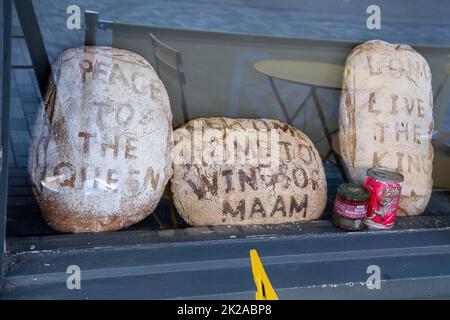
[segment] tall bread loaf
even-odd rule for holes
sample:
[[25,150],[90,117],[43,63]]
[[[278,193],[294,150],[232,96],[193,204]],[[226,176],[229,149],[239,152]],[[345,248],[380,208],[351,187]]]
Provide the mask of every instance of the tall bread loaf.
[[[205,162],[205,158],[198,163],[188,164],[173,164],[174,174],[171,183],[174,203],[183,218],[192,226],[218,225],[271,224],[312,220],[320,217],[326,204],[327,190],[325,175],[320,155],[308,137],[297,129],[289,125],[273,120],[232,119],[228,118],[202,118],[191,121],[174,132],[174,156],[177,157],[180,143],[187,140],[190,147],[190,141],[197,131],[203,136],[202,141],[214,141],[207,138],[208,132],[213,132],[218,149],[210,148],[217,151],[202,153],[215,155],[232,135],[242,138],[252,130],[259,133],[256,140],[249,140],[244,144],[236,144],[234,139],[228,140],[235,146],[241,145],[247,156],[263,145],[264,134],[278,136],[275,149],[275,142],[268,143],[267,154],[279,157],[277,165],[269,166],[267,162],[254,163],[237,161],[233,162]],[[193,149],[205,151],[205,143],[201,149],[194,145]],[[229,159],[229,154],[224,150],[225,159]],[[188,158],[195,158],[194,151]],[[275,154],[277,147],[279,152]]]
[[169,101],[165,88],[154,70],[144,58],[132,52],[115,48],[90,46],[67,50],[57,59],[52,68],[53,77],[50,81],[41,110],[34,128],[30,162],[31,176],[35,194],[45,219],[52,228],[63,232],[95,232],[121,229],[143,219],[153,212],[171,175],[172,117]]
[[339,131],[340,149],[348,175],[353,181],[361,184],[369,167],[383,167],[398,171],[404,175],[399,214],[404,215],[417,215],[423,213],[431,196],[432,186],[432,172],[433,150],[431,143],[431,137],[433,129],[433,98],[431,84],[431,72],[427,61],[409,45],[391,44],[378,40],[372,40],[359,45],[352,50],[346,61],[340,107]]

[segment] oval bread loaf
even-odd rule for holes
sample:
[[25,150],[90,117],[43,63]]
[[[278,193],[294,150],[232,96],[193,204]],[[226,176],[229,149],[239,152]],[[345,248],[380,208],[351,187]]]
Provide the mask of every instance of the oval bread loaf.
[[34,130],[30,161],[31,176],[35,194],[45,219],[54,229],[64,232],[93,232],[115,230],[131,225],[143,219],[153,212],[172,173],[171,164],[172,136],[172,116],[168,97],[165,88],[152,67],[144,58],[132,52],[115,48],[91,46],[71,49],[64,52],[53,65],[53,76],[48,87],[43,105]]
[[431,72],[427,61],[417,52],[408,45],[392,44],[378,40],[372,40],[359,45],[352,50],[346,61],[340,107],[339,131],[340,149],[348,175],[353,182],[362,183],[368,168],[375,167],[383,167],[398,171],[404,175],[399,211],[400,215],[418,215],[424,211],[431,196],[432,187],[433,149],[431,143],[431,137],[433,130],[433,98],[431,84]]
[[174,203],[183,218],[192,226],[251,224],[272,224],[311,220],[319,218],[326,204],[327,194],[326,180],[320,155],[308,137],[297,129],[289,125],[273,120],[232,119],[228,118],[203,118],[191,121],[174,132],[174,175],[170,182]]

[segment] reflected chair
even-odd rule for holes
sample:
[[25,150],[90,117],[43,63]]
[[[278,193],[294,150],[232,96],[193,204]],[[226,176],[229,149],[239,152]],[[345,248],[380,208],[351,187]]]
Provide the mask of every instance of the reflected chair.
[[[433,99],[435,102],[439,96],[440,96],[441,92],[450,76],[450,63],[446,63],[444,66],[444,76],[443,78],[437,87]],[[449,57],[450,59],[450,54]]]
[[450,191],[450,172],[448,169],[450,166],[450,148],[448,142],[450,139],[450,132],[440,132],[436,137],[432,139],[432,143],[434,151],[433,168],[433,189],[439,191]]
[[[437,132],[434,136],[432,140],[432,144],[434,149],[433,172],[433,186],[435,190],[446,191],[450,191],[450,172],[448,169],[450,165],[450,148],[448,144],[448,140],[450,139],[450,132]],[[444,66],[444,75],[442,79],[438,85],[433,98],[434,101],[437,101],[450,76],[450,63],[446,63]]]
[[[182,57],[180,52],[159,40],[154,34],[150,33],[149,35],[151,40],[156,70],[157,74],[161,79],[161,69],[169,70],[175,73],[177,77],[179,87],[181,107],[183,118],[183,124],[187,123],[189,120],[186,101],[185,97],[184,86],[186,83],[185,75],[182,62]],[[177,215],[177,211],[173,203],[173,198],[169,186],[166,186],[163,197],[170,201],[171,219],[171,226],[174,230],[178,228]]]
[[161,77],[161,65],[172,71],[176,73],[178,79],[180,94],[181,103],[181,107],[183,118],[184,123],[187,123],[189,120],[186,100],[185,96],[184,87],[186,83],[185,75],[183,67],[181,53],[177,50],[172,48],[158,39],[154,34],[150,33],[149,36],[150,36],[153,49],[153,55],[154,57],[156,70],[159,77]]

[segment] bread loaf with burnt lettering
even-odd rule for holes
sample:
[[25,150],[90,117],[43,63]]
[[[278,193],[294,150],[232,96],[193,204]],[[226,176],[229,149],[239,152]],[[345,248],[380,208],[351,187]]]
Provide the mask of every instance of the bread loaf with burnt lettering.
[[171,175],[172,117],[168,96],[163,84],[150,64],[142,57],[130,51],[107,47],[86,46],[67,50],[57,59],[52,68],[52,74],[42,107],[33,131],[33,138],[29,165],[34,191],[45,219],[52,228],[63,232],[94,232],[120,229],[140,221],[153,212]]
[[201,118],[192,121],[174,131],[174,150],[173,167],[174,173],[171,183],[174,203],[181,216],[192,226],[251,224],[274,224],[312,220],[320,217],[326,204],[327,188],[323,165],[319,154],[310,139],[299,130],[287,124],[274,120],[233,119],[227,118]]
[[431,83],[431,72],[427,61],[410,46],[399,44],[391,44],[378,40],[372,40],[356,46],[350,53],[346,61],[340,107],[339,131],[340,149],[349,178],[354,182],[361,183],[366,175],[366,169],[373,167],[383,167],[398,171],[404,175],[400,204],[399,215],[418,215],[424,211],[430,198],[432,189],[433,149],[431,143],[431,137],[433,130],[433,99]]

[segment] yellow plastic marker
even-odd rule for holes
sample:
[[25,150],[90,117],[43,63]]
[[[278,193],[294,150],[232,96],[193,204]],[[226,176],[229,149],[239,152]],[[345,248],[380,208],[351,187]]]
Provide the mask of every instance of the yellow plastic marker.
[[264,269],[257,252],[254,248],[250,252],[251,266],[252,264],[252,271],[257,290],[255,297],[256,297],[256,300],[278,300],[278,297],[269,280]]

